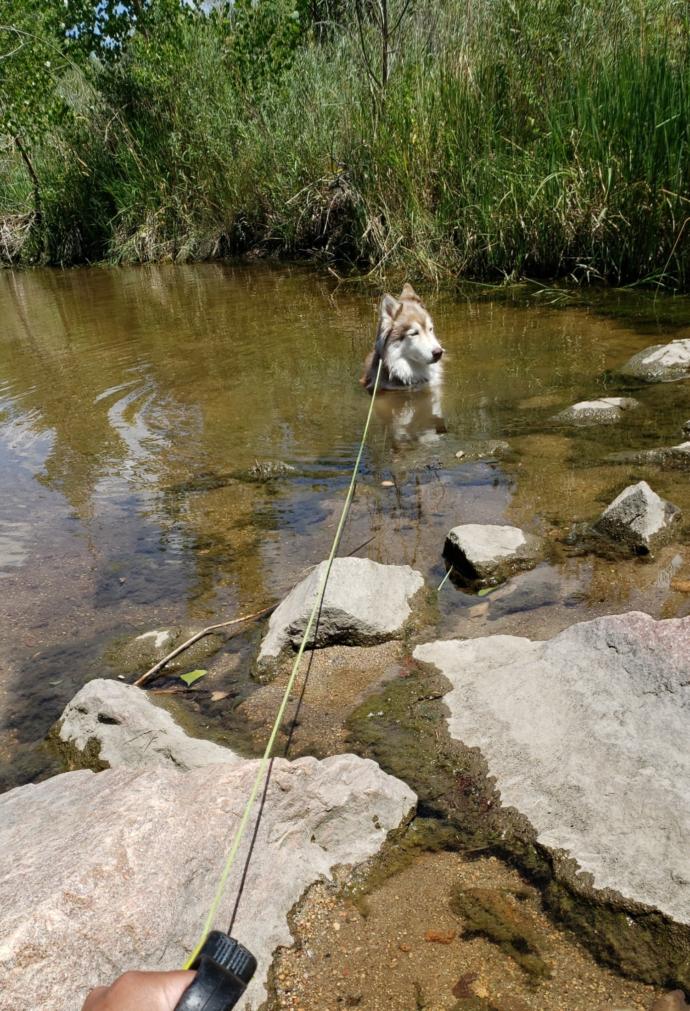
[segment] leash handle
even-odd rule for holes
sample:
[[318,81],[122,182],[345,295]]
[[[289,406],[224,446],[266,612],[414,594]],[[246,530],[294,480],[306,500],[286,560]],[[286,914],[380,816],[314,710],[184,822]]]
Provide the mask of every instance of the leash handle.
[[248,950],[233,938],[221,931],[211,931],[190,967],[196,970],[196,977],[184,993],[174,1011],[230,1011],[241,998],[257,967],[256,959]]

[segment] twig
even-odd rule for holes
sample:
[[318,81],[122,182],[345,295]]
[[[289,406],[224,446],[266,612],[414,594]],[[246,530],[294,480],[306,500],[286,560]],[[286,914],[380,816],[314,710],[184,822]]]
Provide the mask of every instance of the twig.
[[259,611],[230,620],[211,625],[198,632],[173,650],[137,679],[133,684],[140,688],[154,678],[165,665],[203,637],[218,629],[232,626],[263,617],[268,615],[276,609],[277,605],[273,605]]

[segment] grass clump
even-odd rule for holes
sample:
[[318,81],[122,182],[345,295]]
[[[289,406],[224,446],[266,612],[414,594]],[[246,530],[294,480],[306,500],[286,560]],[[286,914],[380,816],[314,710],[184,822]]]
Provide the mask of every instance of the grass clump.
[[62,264],[104,258],[115,261],[186,260],[247,253],[310,258],[367,270],[401,269],[431,279],[466,277],[494,281],[522,276],[655,284],[686,290],[690,282],[690,14],[679,0],[567,2],[563,0],[388,1],[390,38],[383,38],[375,4],[345,0],[260,0],[171,16],[171,0],[151,0],[145,27],[124,34],[112,51],[66,63],[55,82],[69,110],[32,137],[31,158],[41,189],[41,240],[29,242],[35,192],[11,135],[0,152],[0,255],[11,261],[36,259]]

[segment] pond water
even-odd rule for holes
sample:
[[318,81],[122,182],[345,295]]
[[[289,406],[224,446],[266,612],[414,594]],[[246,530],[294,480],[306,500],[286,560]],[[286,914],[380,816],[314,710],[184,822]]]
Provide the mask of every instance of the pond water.
[[[329,549],[369,402],[357,380],[375,330],[376,295],[303,268],[213,265],[0,273],[0,784],[3,788],[56,771],[42,737],[79,686],[97,674],[112,674],[112,645],[151,629],[230,618],[274,603]],[[690,613],[690,596],[671,587],[671,577],[690,577],[687,527],[653,559],[613,559],[566,551],[562,540],[574,523],[593,519],[626,484],[642,478],[690,515],[688,471],[609,462],[610,453],[677,444],[690,413],[690,384],[625,385],[614,370],[644,346],[689,333],[681,327],[688,303],[673,301],[673,323],[663,300],[641,306],[629,293],[587,309],[430,294],[427,301],[446,351],[444,384],[439,393],[388,394],[378,399],[355,502],[340,551],[415,566],[435,588],[445,573],[441,553],[447,529],[462,522],[510,522],[548,537],[554,549],[549,562],[482,601],[448,581],[439,594],[434,633],[474,635],[509,631],[541,638],[584,617],[637,608],[665,617]],[[570,429],[552,425],[551,415],[575,401],[605,395],[635,395],[642,405],[619,426]],[[213,689],[229,686],[237,700],[251,691],[250,661],[260,628],[233,638],[214,677]],[[198,716],[233,737],[232,708],[197,704]],[[484,457],[487,439],[507,441],[510,452]],[[283,465],[267,480],[259,464]]]

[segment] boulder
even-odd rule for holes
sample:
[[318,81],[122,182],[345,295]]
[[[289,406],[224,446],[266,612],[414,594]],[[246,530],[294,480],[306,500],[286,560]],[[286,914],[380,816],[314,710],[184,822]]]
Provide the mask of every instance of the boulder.
[[447,536],[443,552],[444,556],[461,576],[474,581],[501,581],[517,570],[533,568],[543,555],[543,545],[541,539],[512,526],[476,524],[464,524],[451,529]]
[[[77,1011],[90,987],[109,982],[128,968],[169,969],[181,967],[199,938],[232,837],[257,769],[255,761],[182,772],[169,768],[69,772],[38,784],[20,787],[0,797],[0,905],[3,917],[3,940],[0,949],[0,1008],[4,1011],[26,1008]],[[258,971],[238,1008],[257,1008],[266,997],[265,985],[274,949],[292,943],[287,915],[312,882],[332,878],[335,866],[358,864],[377,853],[385,837],[409,815],[416,799],[406,785],[381,771],[375,763],[349,754],[327,759],[276,760],[264,812],[234,933],[258,957]],[[217,923],[224,928],[229,922],[250,831],[220,906]]]
[[690,377],[690,338],[673,340],[669,343],[651,346],[631,357],[620,370],[621,374],[649,382],[665,382],[674,381]]
[[671,539],[674,532],[674,526],[681,517],[681,512],[677,507],[659,497],[644,480],[627,487],[613,500],[593,526],[594,530],[615,540],[628,544],[638,553],[648,553],[653,547],[657,547]]
[[592,875],[595,889],[615,889],[629,900],[656,908],[680,924],[690,925],[690,751],[686,746],[690,704],[690,617],[656,621],[646,614],[633,612],[576,624],[547,642],[506,635],[425,644],[414,649],[414,658],[435,665],[453,686],[443,700],[451,713],[448,720],[451,736],[481,750],[506,806],[512,806],[529,819],[542,845],[553,851],[564,850]]
[[[411,600],[425,585],[420,573],[405,565],[383,565],[367,559],[352,557],[335,559],[330,573],[315,639],[317,648],[337,644],[350,645],[370,645],[400,637],[411,614]],[[270,671],[285,649],[298,648],[321,583],[327,562],[323,561],[288,594],[271,616],[267,633],[261,644],[257,664],[260,674]],[[314,641],[313,630],[310,643]]]
[[241,760],[235,753],[210,741],[190,737],[181,729],[168,712],[153,703],[147,693],[141,689],[114,680],[94,679],[86,684],[66,706],[54,729],[53,736],[69,768],[89,768],[94,770],[125,765],[132,768],[173,767],[184,771],[213,764],[232,764]]
[[577,403],[557,414],[553,420],[560,423],[572,424],[585,426],[616,423],[622,420],[625,414],[639,407],[639,402],[633,398],[621,397],[606,397],[590,401],[585,401]]

